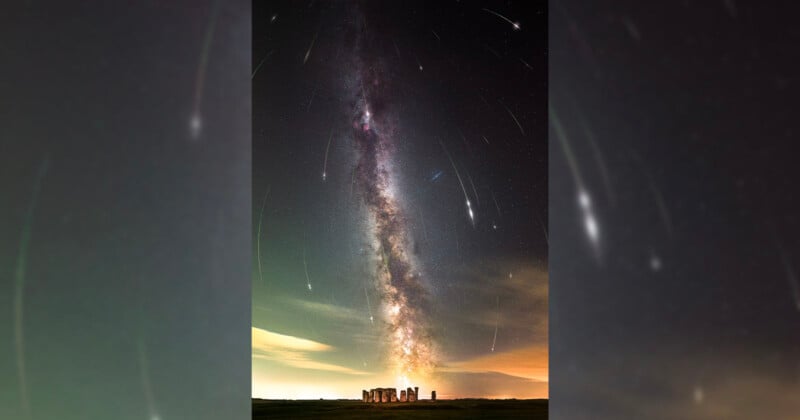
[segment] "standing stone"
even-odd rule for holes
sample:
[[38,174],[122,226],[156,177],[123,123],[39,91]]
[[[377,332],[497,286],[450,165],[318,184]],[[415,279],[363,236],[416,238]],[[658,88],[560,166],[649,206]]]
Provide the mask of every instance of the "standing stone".
[[391,388],[390,391],[390,402],[396,402],[398,401],[396,389],[395,388]]
[[401,390],[400,393],[400,402],[407,402],[407,397],[406,390]]
[[381,394],[381,402],[384,403],[389,402],[389,394],[388,390],[384,389],[382,389]]
[[412,388],[408,387],[407,390],[407,400],[408,402],[412,402],[416,401],[416,396]]
[[414,400],[417,401],[419,400],[418,387],[414,387]]
[[436,392],[434,389],[431,394],[431,400],[434,401],[436,400]]

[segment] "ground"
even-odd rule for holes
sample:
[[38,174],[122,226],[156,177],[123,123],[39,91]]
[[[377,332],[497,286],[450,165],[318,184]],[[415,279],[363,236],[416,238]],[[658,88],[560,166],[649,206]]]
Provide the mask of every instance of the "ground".
[[535,420],[548,418],[548,399],[520,400],[499,400],[477,399],[422,401],[411,403],[386,403],[382,404],[364,403],[359,400],[269,400],[253,399],[253,419],[334,419],[468,419],[472,418],[489,419],[522,419]]

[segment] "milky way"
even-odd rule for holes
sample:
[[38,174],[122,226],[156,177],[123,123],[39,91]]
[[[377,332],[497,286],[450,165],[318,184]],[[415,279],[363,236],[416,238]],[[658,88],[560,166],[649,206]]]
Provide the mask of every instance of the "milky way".
[[430,373],[434,366],[433,347],[427,315],[427,295],[421,276],[409,254],[408,225],[396,195],[397,190],[391,169],[396,139],[397,116],[389,105],[392,94],[391,75],[383,70],[379,61],[371,59],[363,50],[359,66],[360,94],[353,117],[353,135],[358,155],[355,173],[360,194],[372,218],[372,233],[380,259],[376,269],[376,278],[386,312],[392,364],[401,380],[407,381],[410,376],[424,376]]

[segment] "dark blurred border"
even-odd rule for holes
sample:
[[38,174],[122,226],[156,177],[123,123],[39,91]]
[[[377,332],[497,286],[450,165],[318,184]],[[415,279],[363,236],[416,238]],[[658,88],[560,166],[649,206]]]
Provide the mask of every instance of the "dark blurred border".
[[558,0],[550,3],[550,252],[551,412],[554,419],[705,419],[796,418],[800,410],[800,289],[796,273],[800,262],[797,140],[798,49],[797,6],[795,2],[746,2],[737,0],[664,2]]
[[242,419],[250,417],[250,122],[250,1],[213,1],[65,2],[31,0],[6,2],[0,17],[0,198],[0,295],[0,342],[0,414],[3,419]]

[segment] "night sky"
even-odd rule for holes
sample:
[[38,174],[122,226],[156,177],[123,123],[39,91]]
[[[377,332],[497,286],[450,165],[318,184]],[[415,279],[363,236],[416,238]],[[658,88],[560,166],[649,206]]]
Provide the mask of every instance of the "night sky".
[[546,397],[548,347],[547,202],[547,89],[546,8],[544,2],[256,2],[253,7],[253,289],[253,396],[268,398],[358,398],[362,389],[383,386],[420,386],[423,397],[436,388],[440,397]]
[[[554,418],[587,419],[662,418],[791,419],[800,413],[800,287],[797,276],[800,262],[797,144],[798,51],[797,8],[792,2],[759,3],[738,1],[649,3],[632,1],[608,3],[563,0],[550,3],[550,88],[551,366],[550,409]],[[595,234],[590,236],[586,218],[596,220]],[[586,193],[588,205],[581,204],[581,191]]]

